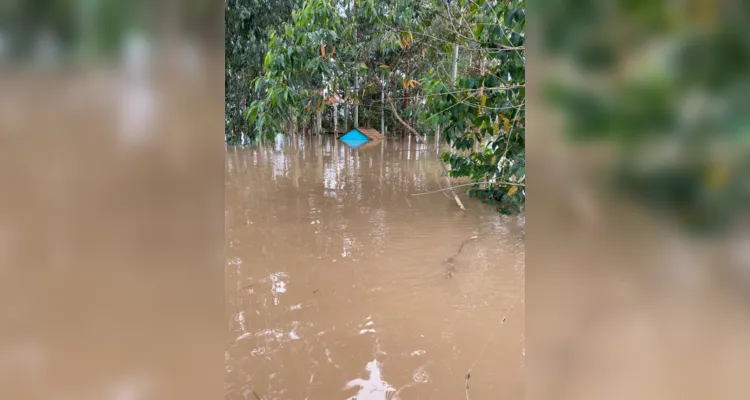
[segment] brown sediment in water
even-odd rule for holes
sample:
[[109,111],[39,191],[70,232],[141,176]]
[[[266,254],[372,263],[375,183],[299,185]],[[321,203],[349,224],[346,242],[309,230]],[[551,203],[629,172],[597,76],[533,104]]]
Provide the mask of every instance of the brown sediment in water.
[[[521,392],[524,339],[524,270],[523,217],[506,217],[476,200],[465,199],[466,211],[459,210],[453,200],[440,195],[409,197],[413,193],[438,189],[434,173],[441,171],[433,152],[412,141],[383,140],[380,146],[364,150],[352,150],[332,138],[297,139],[294,144],[279,142],[262,148],[227,149],[226,198],[227,259],[226,270],[226,298],[232,344],[226,350],[226,399],[253,398],[253,390],[262,398],[464,398],[463,379],[473,365],[471,395],[476,398],[500,398]],[[460,246],[461,273],[446,281],[444,261],[468,237],[472,244]]]

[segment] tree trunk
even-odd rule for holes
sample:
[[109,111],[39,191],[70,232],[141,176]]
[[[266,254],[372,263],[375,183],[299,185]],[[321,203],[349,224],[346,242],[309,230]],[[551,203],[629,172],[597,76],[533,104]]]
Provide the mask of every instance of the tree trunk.
[[[244,88],[243,89],[241,94],[240,105],[240,113],[243,114],[246,106],[246,96]],[[245,146],[245,134],[244,130],[240,129],[241,137],[241,145]]]
[[452,68],[452,81],[455,83],[457,76],[457,67],[459,52],[459,48],[458,44],[454,44],[454,52]]
[[334,137],[337,137],[338,133],[338,104],[334,102],[333,109],[333,123]]
[[[459,47],[458,44],[454,44],[454,53],[452,65],[452,74],[451,79],[454,85],[456,84],[457,76],[457,67],[459,51]],[[451,147],[450,144],[449,147]]]
[[343,129],[345,133],[348,132],[348,124],[349,108],[347,103],[346,100],[343,104],[344,108],[344,120]]
[[[359,126],[359,122],[358,103],[356,99],[354,101],[354,123],[353,128],[358,128]],[[355,92],[358,96],[358,84],[359,80],[358,78],[358,74],[359,73],[355,74]]]
[[[481,50],[479,51],[480,65],[480,75],[483,76],[485,75],[485,61],[484,56]],[[480,88],[479,92],[480,100],[484,95],[484,82]],[[478,152],[479,148],[479,140],[476,140],[474,144],[474,153]],[[480,106],[479,110],[480,114],[485,112],[485,108],[482,106]]]
[[[409,86],[408,81],[405,86],[404,95],[403,110],[407,110],[409,103]],[[410,78],[410,47],[407,51],[406,64],[406,76],[407,82]],[[406,137],[406,125],[404,122],[402,125],[402,137]]]
[[380,130],[383,135],[385,134],[385,123],[384,119],[385,99],[385,82],[384,82],[381,89],[381,126]]
[[286,133],[290,135],[294,133],[293,111],[291,105],[290,107],[289,105],[288,110],[289,115],[288,120],[285,124],[286,126]]
[[440,125],[438,124],[436,128],[435,140],[436,150],[436,154],[440,155]]
[[[357,0],[352,0],[353,12],[353,17],[355,25],[355,38],[358,39],[359,34],[358,25],[356,24],[357,18]],[[354,99],[354,121],[353,128],[359,128],[359,123],[358,104],[356,99]],[[358,83],[359,81],[358,72],[355,72],[355,95],[358,95]]]
[[317,136],[318,135],[320,135],[322,130],[322,112],[323,111],[320,110],[316,111],[316,122],[315,120],[316,125],[315,127]]

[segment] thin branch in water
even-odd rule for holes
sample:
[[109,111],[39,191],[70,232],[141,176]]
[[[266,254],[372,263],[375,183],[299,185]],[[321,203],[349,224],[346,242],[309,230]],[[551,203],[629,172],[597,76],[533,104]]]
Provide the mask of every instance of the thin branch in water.
[[[392,100],[388,96],[389,103],[392,111],[395,117],[398,121],[418,138],[423,144],[428,145],[427,141],[422,135],[403,120],[398,113],[394,104]],[[451,189],[449,189],[453,195],[455,201],[461,210],[465,211],[465,208],[460,199],[455,192]],[[445,166],[442,160],[438,160],[440,165],[447,175],[448,171]]]
[[403,389],[411,387],[415,385],[416,384],[415,382],[411,382],[404,385],[393,393],[389,398],[389,400],[393,400],[400,399],[399,394]]
[[[507,309],[494,333],[490,337],[485,344],[477,357],[471,365],[467,371],[467,382],[472,370],[481,357],[484,353],[486,349],[489,344],[494,338],[504,324],[507,317],[513,309],[521,296],[523,292],[523,288],[520,288],[515,298],[508,309]],[[522,278],[518,278],[519,282]],[[468,387],[467,389],[467,395],[468,393]]]
[[471,376],[470,372],[469,374],[468,372],[465,378],[466,382],[465,388],[466,398],[468,400],[469,400],[469,380]]
[[440,177],[437,176],[437,173],[435,173],[435,178],[437,183],[441,190],[441,192],[445,197],[450,199],[450,196],[446,193],[444,192],[446,191],[442,186],[440,183]]
[[432,194],[449,190],[456,188],[484,184],[491,184],[499,186],[504,185],[514,186],[521,187],[525,188],[525,184],[519,183],[507,182],[501,181],[499,182],[475,182],[453,186],[445,189],[436,190],[427,192],[417,193],[411,194],[411,196],[418,196]]

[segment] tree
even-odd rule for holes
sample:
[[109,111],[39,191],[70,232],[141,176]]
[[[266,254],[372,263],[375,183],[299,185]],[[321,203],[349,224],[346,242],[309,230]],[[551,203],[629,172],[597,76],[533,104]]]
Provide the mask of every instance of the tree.
[[456,78],[446,79],[445,75],[431,71],[424,80],[428,106],[423,113],[423,120],[442,126],[445,141],[452,145],[455,150],[443,152],[442,159],[451,166],[450,175],[454,177],[468,177],[475,183],[469,191],[470,195],[498,203],[502,212],[520,210],[525,200],[525,12],[525,0],[504,2],[474,1],[458,1],[452,11],[449,6],[441,16],[448,21],[448,28],[457,42],[451,46],[449,42],[444,44],[444,51],[453,50],[453,70],[451,75],[456,76],[459,46],[470,54],[471,60]]
[[[292,13],[292,19],[271,34],[263,65],[263,73],[254,80],[255,91],[265,93],[245,110],[246,119],[257,131],[270,135],[282,132],[291,120],[309,120],[314,115],[326,115],[327,108],[335,104],[355,104],[355,125],[360,105],[364,114],[364,126],[381,118],[381,127],[386,125],[384,110],[390,110],[388,126],[400,126],[402,135],[409,131],[426,143],[426,132],[433,132],[437,123],[444,127],[443,139],[453,148],[441,155],[441,160],[451,166],[445,172],[452,177],[469,177],[473,182],[468,194],[499,204],[504,212],[521,209],[525,191],[525,77],[524,36],[525,20],[524,1],[499,2],[482,0],[464,0],[449,2],[430,0],[388,0],[307,0]],[[470,55],[469,60],[458,58],[458,48]],[[399,109],[392,103],[402,99]]]
[[270,37],[275,30],[291,19],[292,11],[302,4],[302,0],[225,0],[225,111],[226,117],[225,140],[229,143],[244,143],[251,137],[258,133],[257,127],[246,123],[243,114],[249,104],[262,96],[263,92],[256,89],[252,84],[255,79],[263,74],[263,61],[267,53]]

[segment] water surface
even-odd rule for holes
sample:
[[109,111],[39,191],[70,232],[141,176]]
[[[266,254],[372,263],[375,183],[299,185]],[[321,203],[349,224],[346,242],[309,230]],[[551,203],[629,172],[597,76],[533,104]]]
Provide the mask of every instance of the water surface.
[[[230,337],[226,352],[226,399],[340,399],[411,399],[466,398],[466,374],[470,370],[469,395],[474,399],[521,398],[524,351],[524,217],[501,216],[491,207],[473,199],[464,199],[466,212],[459,210],[453,200],[439,193],[420,196],[411,195],[438,189],[440,170],[433,150],[409,140],[387,139],[375,145],[352,149],[331,138],[299,138],[246,149],[226,149],[226,303]],[[450,257],[454,257],[452,277],[447,276]],[[473,236],[460,253],[456,255],[463,242]]]

